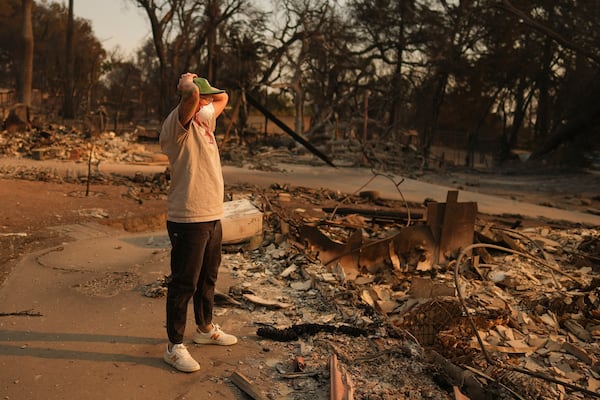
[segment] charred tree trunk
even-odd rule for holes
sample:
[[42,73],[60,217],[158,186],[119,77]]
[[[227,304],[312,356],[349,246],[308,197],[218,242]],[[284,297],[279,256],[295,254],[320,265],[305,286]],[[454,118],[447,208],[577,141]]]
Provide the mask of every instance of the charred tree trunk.
[[65,66],[64,89],[64,98],[62,112],[63,118],[70,119],[74,118],[74,103],[73,99],[74,77],[73,37],[74,25],[73,4],[73,0],[69,0],[68,15],[66,34],[65,57]]
[[32,0],[23,0],[22,3],[22,38],[23,42],[22,51],[22,62],[21,75],[18,87],[18,101],[29,107],[31,106],[32,94],[33,65],[34,43],[34,39],[32,25]]
[[147,0],[136,0],[138,4],[145,10],[150,22],[155,50],[159,63],[159,112],[160,118],[165,117],[170,107],[170,97],[173,92],[169,89],[171,86],[168,63],[167,56],[167,48],[164,42],[164,33],[165,27],[173,18],[175,14],[175,5],[171,8],[159,19],[157,12],[159,8],[153,1]]
[[448,78],[448,72],[440,72],[434,82],[433,95],[431,102],[431,109],[429,121],[426,125],[424,131],[424,139],[422,142],[422,148],[424,167],[429,167],[429,159],[437,128],[438,120],[443,102]]
[[508,159],[512,150],[514,149],[518,142],[518,134],[522,127],[526,112],[527,107],[528,107],[532,97],[532,91],[525,97],[525,92],[528,86],[526,80],[520,79],[515,96],[515,105],[513,115],[514,115],[510,129],[506,130],[502,141],[502,145],[500,151],[500,162],[504,161]]
[[489,114],[491,108],[496,101],[499,94],[502,88],[498,88],[494,94],[490,97],[488,102],[485,107],[482,111],[476,125],[472,131],[468,133],[467,154],[467,158],[465,161],[467,167],[473,168],[475,160],[475,151],[476,149],[480,131],[484,123],[486,118]]
[[537,106],[536,119],[534,129],[534,141],[537,143],[541,142],[550,129],[550,114],[549,110],[550,104],[550,100],[549,89],[551,85],[549,81],[551,74],[552,51],[551,40],[547,38],[544,48],[543,62],[544,64],[537,80],[538,99]]
[[206,11],[209,23],[207,27],[208,30],[207,35],[207,79],[211,82],[216,81],[217,61],[216,53],[217,39],[217,30],[218,22],[221,17],[220,2],[215,0],[207,2]]

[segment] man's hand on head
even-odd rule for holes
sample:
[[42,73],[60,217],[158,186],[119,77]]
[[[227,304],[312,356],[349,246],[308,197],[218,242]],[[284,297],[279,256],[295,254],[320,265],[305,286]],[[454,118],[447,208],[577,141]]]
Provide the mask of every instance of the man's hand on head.
[[196,85],[194,84],[193,79],[197,77],[197,75],[193,73],[188,72],[183,74],[182,74],[179,79],[177,87],[178,93],[182,95],[187,92],[189,93],[190,92],[195,89]]

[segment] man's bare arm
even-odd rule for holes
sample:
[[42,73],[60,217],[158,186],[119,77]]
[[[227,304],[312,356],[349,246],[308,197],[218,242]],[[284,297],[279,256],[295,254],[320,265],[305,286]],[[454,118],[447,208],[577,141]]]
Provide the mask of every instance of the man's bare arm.
[[222,113],[225,108],[227,104],[229,99],[228,94],[226,92],[222,93],[213,95],[213,106],[215,110],[215,116],[217,117]]
[[180,76],[177,88],[181,96],[178,114],[181,125],[187,128],[195,113],[199,102],[199,90],[193,80],[198,75],[190,73],[187,73]]

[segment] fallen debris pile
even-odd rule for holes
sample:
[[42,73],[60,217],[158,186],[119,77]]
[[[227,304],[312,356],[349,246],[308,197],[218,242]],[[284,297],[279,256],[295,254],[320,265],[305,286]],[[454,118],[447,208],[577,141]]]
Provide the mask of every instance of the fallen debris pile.
[[19,132],[9,133],[5,131],[0,134],[0,155],[15,157],[26,157],[38,160],[50,159],[78,161],[87,161],[91,154],[95,164],[105,160],[125,162],[150,162],[157,161],[154,153],[148,152],[143,144],[137,143],[137,137],[134,131],[119,136],[112,132],[105,132],[97,134],[84,134],[76,129],[57,125],[50,125],[44,130],[35,129],[28,132]]
[[[26,131],[0,131],[0,155],[11,157],[20,157],[38,160],[52,159],[85,162],[91,161],[96,168],[103,162],[108,161],[128,163],[149,163],[166,162],[166,157],[156,151],[158,143],[158,135],[156,131],[160,125],[156,123],[151,130],[140,125],[118,134],[112,131],[98,132],[97,127],[91,126],[80,128],[55,124],[49,124]],[[325,163],[308,150],[287,136],[275,135],[249,141],[243,137],[244,145],[234,138],[218,136],[218,140],[224,164],[245,166],[251,169],[270,170],[277,169],[277,163],[303,163],[321,165]],[[317,147],[309,146],[329,162],[329,157],[338,166],[360,166],[365,164],[365,154],[368,154],[368,165],[389,171],[417,171],[422,163],[415,148],[398,143],[375,143],[365,146],[355,139],[332,140]],[[395,156],[402,151],[403,157]]]
[[[313,380],[304,381],[296,399],[312,398],[306,393],[322,393],[331,374],[327,371],[333,357],[349,373],[355,398],[387,399],[398,398],[460,398],[459,393],[472,399],[506,398],[525,399],[599,399],[600,377],[600,311],[599,230],[587,228],[560,228],[543,225],[516,230],[472,213],[473,204],[459,203],[451,192],[447,204],[407,205],[426,218],[413,219],[410,226],[388,217],[390,212],[404,213],[408,206],[379,199],[376,205],[366,196],[345,197],[333,192],[274,186],[268,191],[253,190],[252,201],[264,210],[267,226],[262,247],[246,253],[251,262],[234,270],[244,278],[244,288],[231,288],[229,295],[251,310],[260,336],[266,341],[286,343],[291,353],[304,359]],[[442,235],[431,232],[432,225],[455,239],[462,235],[462,245],[439,252]],[[357,214],[334,215],[324,212],[342,201],[353,203]],[[452,210],[450,219],[437,216],[435,221],[450,221],[451,226],[432,224],[430,211]],[[294,199],[311,199],[312,208],[302,207]],[[280,366],[278,379],[294,371]],[[458,208],[470,211],[456,214]]]

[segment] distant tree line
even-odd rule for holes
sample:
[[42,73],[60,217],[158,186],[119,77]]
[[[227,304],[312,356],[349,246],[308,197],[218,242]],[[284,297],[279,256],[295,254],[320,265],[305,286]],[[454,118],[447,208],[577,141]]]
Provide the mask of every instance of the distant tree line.
[[[47,110],[63,116],[65,88],[71,87],[76,115],[92,112],[100,106],[122,119],[162,119],[177,101],[175,84],[180,73],[191,70],[205,76],[215,85],[226,88],[232,93],[232,111],[239,135],[243,133],[248,112],[247,95],[257,99],[269,108],[296,116],[294,130],[309,137],[344,138],[352,136],[367,143],[380,141],[399,142],[407,131],[417,131],[420,149],[426,161],[434,144],[455,144],[466,151],[465,165],[473,165],[475,152],[493,152],[498,162],[508,159],[515,148],[531,149],[535,159],[566,145],[576,148],[575,158],[582,160],[583,151],[597,148],[600,126],[600,3],[594,0],[381,0],[278,0],[259,2],[245,0],[123,0],[131,7],[139,7],[146,14],[153,38],[141,45],[134,57],[125,57],[117,51],[109,54],[94,35],[89,20],[73,19],[73,73],[65,74],[68,8],[58,3],[33,2],[32,21],[34,41],[33,88],[43,94]],[[15,89],[24,76],[22,58],[23,5],[27,0],[4,0],[0,6],[0,87]],[[306,114],[311,118],[310,128],[303,126]]]

